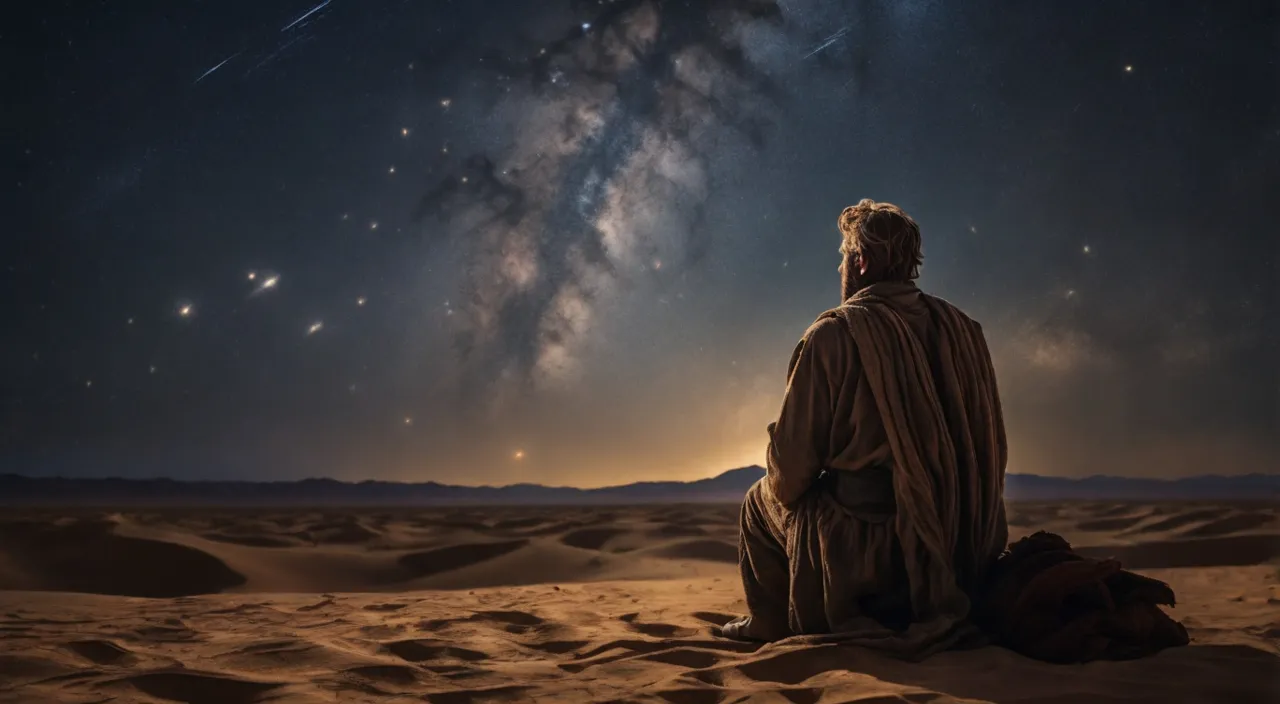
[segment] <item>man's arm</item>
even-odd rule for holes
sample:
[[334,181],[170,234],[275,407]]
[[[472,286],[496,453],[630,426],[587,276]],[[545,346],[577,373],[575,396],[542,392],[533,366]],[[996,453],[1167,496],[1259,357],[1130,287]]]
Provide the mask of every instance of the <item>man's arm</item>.
[[793,352],[788,371],[788,382],[778,420],[768,426],[770,439],[767,454],[767,483],[775,499],[785,505],[791,505],[807,491],[830,458],[830,442],[835,391],[843,381],[842,369],[849,360],[842,359],[852,341],[839,318],[829,317],[818,321],[809,328]]

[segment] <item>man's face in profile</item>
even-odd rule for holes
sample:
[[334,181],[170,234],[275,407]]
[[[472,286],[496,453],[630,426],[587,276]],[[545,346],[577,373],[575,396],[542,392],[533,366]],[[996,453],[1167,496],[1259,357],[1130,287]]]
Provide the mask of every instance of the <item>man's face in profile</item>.
[[841,301],[846,300],[859,290],[867,285],[865,274],[861,269],[859,257],[856,252],[849,251],[843,253],[838,270],[841,276]]

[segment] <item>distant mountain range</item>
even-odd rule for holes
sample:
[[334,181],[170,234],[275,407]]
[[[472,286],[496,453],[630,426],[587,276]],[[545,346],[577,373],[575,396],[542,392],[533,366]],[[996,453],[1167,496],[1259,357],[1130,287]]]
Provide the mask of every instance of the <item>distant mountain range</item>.
[[[34,478],[11,474],[0,475],[0,505],[215,505],[238,506],[357,505],[537,505],[740,502],[747,489],[765,474],[759,465],[725,471],[716,477],[688,482],[644,482],[592,489],[523,484],[473,487],[434,483],[408,483],[373,481],[351,482],[323,479],[277,482],[219,481],[180,481],[169,479],[142,479]],[[1010,473],[1006,480],[1006,497],[1012,500],[1125,499],[1158,500],[1222,499],[1280,500],[1280,475],[1205,476],[1173,480],[1142,479],[1102,476],[1072,479]]]

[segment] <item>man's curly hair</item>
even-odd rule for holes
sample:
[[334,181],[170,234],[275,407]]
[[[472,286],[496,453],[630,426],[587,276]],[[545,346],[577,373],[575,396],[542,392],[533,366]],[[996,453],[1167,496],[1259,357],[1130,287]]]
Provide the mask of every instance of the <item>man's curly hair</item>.
[[839,216],[838,226],[844,238],[840,250],[842,254],[858,253],[866,265],[869,275],[878,280],[891,281],[907,281],[917,279],[922,261],[920,230],[917,223],[898,206],[862,198],[856,205],[846,207]]

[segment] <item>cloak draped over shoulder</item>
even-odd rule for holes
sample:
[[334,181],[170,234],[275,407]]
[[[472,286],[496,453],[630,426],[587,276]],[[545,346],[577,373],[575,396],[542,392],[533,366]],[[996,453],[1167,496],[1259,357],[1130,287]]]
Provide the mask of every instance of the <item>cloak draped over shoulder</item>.
[[746,635],[772,640],[836,641],[862,645],[907,658],[919,658],[950,647],[982,640],[970,619],[971,599],[1007,542],[1003,490],[1007,448],[995,376],[981,327],[951,304],[921,292],[911,283],[880,283],[863,289],[813,323],[792,358],[782,412],[769,429],[768,476],[749,493],[743,508],[740,559],[751,621]]

